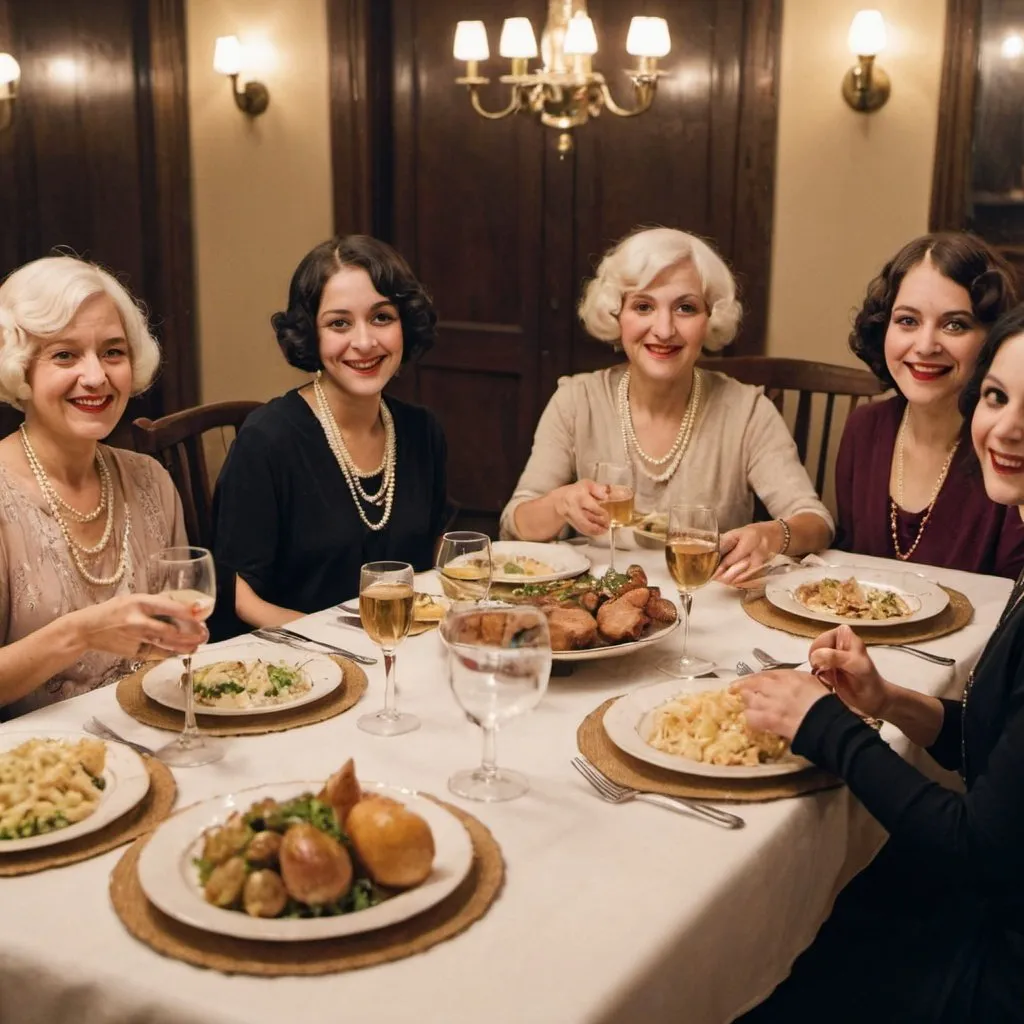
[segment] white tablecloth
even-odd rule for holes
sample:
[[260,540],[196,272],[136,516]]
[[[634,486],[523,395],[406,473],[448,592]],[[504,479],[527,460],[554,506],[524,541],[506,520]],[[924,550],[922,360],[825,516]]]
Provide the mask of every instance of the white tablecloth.
[[[478,762],[480,738],[449,695],[439,638],[433,633],[409,640],[399,652],[400,704],[423,719],[420,731],[396,738],[374,738],[356,730],[357,715],[382,704],[383,665],[369,668],[370,689],[357,710],[318,725],[284,733],[233,740],[222,764],[176,771],[182,805],[239,788],[288,779],[321,779],[352,755],[362,777],[414,786],[457,801],[491,828],[507,859],[507,887],[485,917],[463,935],[407,960],[336,976],[276,979],[229,977],[163,958],[127,935],[108,902],[108,877],[122,850],[62,869],[0,881],[0,1019],[6,1024],[146,1021],[155,1024],[251,1024],[301,1019],[306,1022],[486,1021],[494,1024],[663,1021],[722,1024],[771,989],[815,933],[851,850],[872,845],[869,817],[844,789],[739,809],[748,827],[733,833],[649,805],[604,805],[570,766],[580,719],[609,696],[660,677],[653,664],[670,651],[664,646],[627,658],[582,664],[570,678],[554,678],[539,709],[506,727],[498,739],[499,762],[528,772],[534,788],[527,798],[485,807],[449,797],[447,775]],[[968,594],[978,612],[972,625],[927,647],[958,659],[953,670],[897,652],[878,650],[877,661],[887,677],[936,695],[956,695],[997,618],[1011,584],[1005,580],[935,569],[929,575]],[[757,644],[783,660],[804,657],[807,641],[769,630],[746,617],[735,592],[714,583],[695,595],[691,649],[730,669]],[[3,730],[77,729],[93,713],[130,737],[156,746],[168,737],[125,716],[110,687],[8,723]],[[296,624],[307,634],[371,655],[375,648],[361,632],[335,624],[336,612],[323,612]],[[629,552],[671,593],[661,556],[654,551]],[[607,561],[607,551],[591,550],[596,563]],[[905,749],[887,726],[886,738]]]

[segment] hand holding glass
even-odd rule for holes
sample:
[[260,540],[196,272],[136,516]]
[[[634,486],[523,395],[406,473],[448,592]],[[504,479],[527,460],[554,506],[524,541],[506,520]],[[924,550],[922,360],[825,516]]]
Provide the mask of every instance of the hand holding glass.
[[493,568],[490,540],[485,534],[467,531],[452,531],[444,534],[439,548],[435,566],[443,592],[451,601],[483,601],[487,599],[491,585]]
[[616,532],[619,527],[631,525],[633,516],[635,495],[633,470],[631,465],[605,462],[598,462],[595,467],[594,482],[607,487],[606,498],[600,501],[610,519],[609,534],[610,545],[609,568],[611,572],[615,572],[615,548]]

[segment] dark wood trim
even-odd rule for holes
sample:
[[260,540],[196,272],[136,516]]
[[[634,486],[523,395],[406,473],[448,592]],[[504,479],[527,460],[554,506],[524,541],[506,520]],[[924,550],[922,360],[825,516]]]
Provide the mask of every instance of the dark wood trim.
[[983,0],[947,0],[947,11],[938,125],[930,211],[930,230],[960,230],[968,225],[968,204],[980,20]]

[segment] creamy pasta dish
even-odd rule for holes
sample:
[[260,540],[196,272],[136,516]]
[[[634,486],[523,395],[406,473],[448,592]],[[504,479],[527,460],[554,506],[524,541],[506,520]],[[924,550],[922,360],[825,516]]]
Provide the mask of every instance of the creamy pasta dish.
[[495,575],[533,577],[551,575],[554,571],[551,566],[525,555],[496,556],[493,563]]
[[239,709],[263,707],[289,703],[312,688],[310,677],[301,667],[280,663],[274,663],[258,660],[249,662],[237,661],[221,661],[194,670],[193,692],[196,704],[213,707]]
[[653,714],[653,728],[646,742],[657,749],[692,760],[709,764],[732,766],[754,766],[779,759],[788,752],[788,744],[780,736],[751,729],[746,722],[743,699],[729,690],[711,690],[689,695],[677,696],[656,709]]
[[32,739],[0,755],[0,841],[25,838],[57,830],[87,818],[98,807],[105,784],[103,776],[106,752],[105,744],[98,740],[84,739],[73,742],[50,739]]
[[912,610],[905,600],[896,592],[862,585],[853,577],[843,580],[827,578],[811,583],[802,584],[795,589],[794,598],[810,610],[827,612],[842,617],[864,620],[882,620],[900,617],[910,614]]

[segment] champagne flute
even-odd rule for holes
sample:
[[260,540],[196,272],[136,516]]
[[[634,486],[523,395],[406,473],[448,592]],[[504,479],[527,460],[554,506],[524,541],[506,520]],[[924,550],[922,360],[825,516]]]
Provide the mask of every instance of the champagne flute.
[[663,662],[658,666],[661,670],[677,678],[692,678],[713,671],[713,663],[687,654],[690,615],[694,591],[702,587],[711,580],[719,563],[719,530],[716,512],[711,507],[676,504],[670,508],[665,552],[668,569],[678,588],[682,608],[683,628],[683,648],[681,657]]
[[444,534],[437,555],[435,567],[444,593],[450,600],[458,602],[472,601],[479,602],[487,599],[491,585],[493,570],[490,538],[485,534],[467,531],[452,531]]
[[379,736],[395,736],[419,729],[421,722],[416,716],[398,711],[396,705],[396,648],[409,633],[413,621],[414,591],[414,570],[408,562],[380,561],[365,564],[361,567],[359,601],[361,623],[366,633],[382,649],[386,676],[385,707],[378,712],[360,717],[357,723],[359,729]]
[[469,718],[483,729],[482,761],[478,768],[456,772],[448,781],[449,790],[467,799],[489,802],[509,800],[524,795],[529,789],[529,781],[522,773],[496,767],[496,732],[500,724],[535,707],[546,692],[551,669],[552,658],[547,618],[540,609],[522,606],[493,606],[484,610],[474,607],[450,612],[442,624],[442,634],[448,647],[450,683],[456,701]]
[[[207,549],[187,546],[167,548],[153,554],[149,561],[149,584],[151,593],[157,593],[195,609],[197,618],[206,620],[214,609],[216,596],[216,575],[212,555]],[[155,756],[165,763],[175,767],[199,766],[223,759],[224,751],[221,743],[202,736],[197,726],[194,709],[194,682],[191,656],[183,656],[185,717],[183,730],[175,740],[156,751]]]
[[603,485],[607,488],[607,497],[600,502],[610,519],[609,533],[610,547],[609,572],[615,573],[615,546],[616,532],[619,527],[627,526],[632,522],[635,496],[633,469],[631,465],[606,462],[597,462],[594,477],[596,483]]

